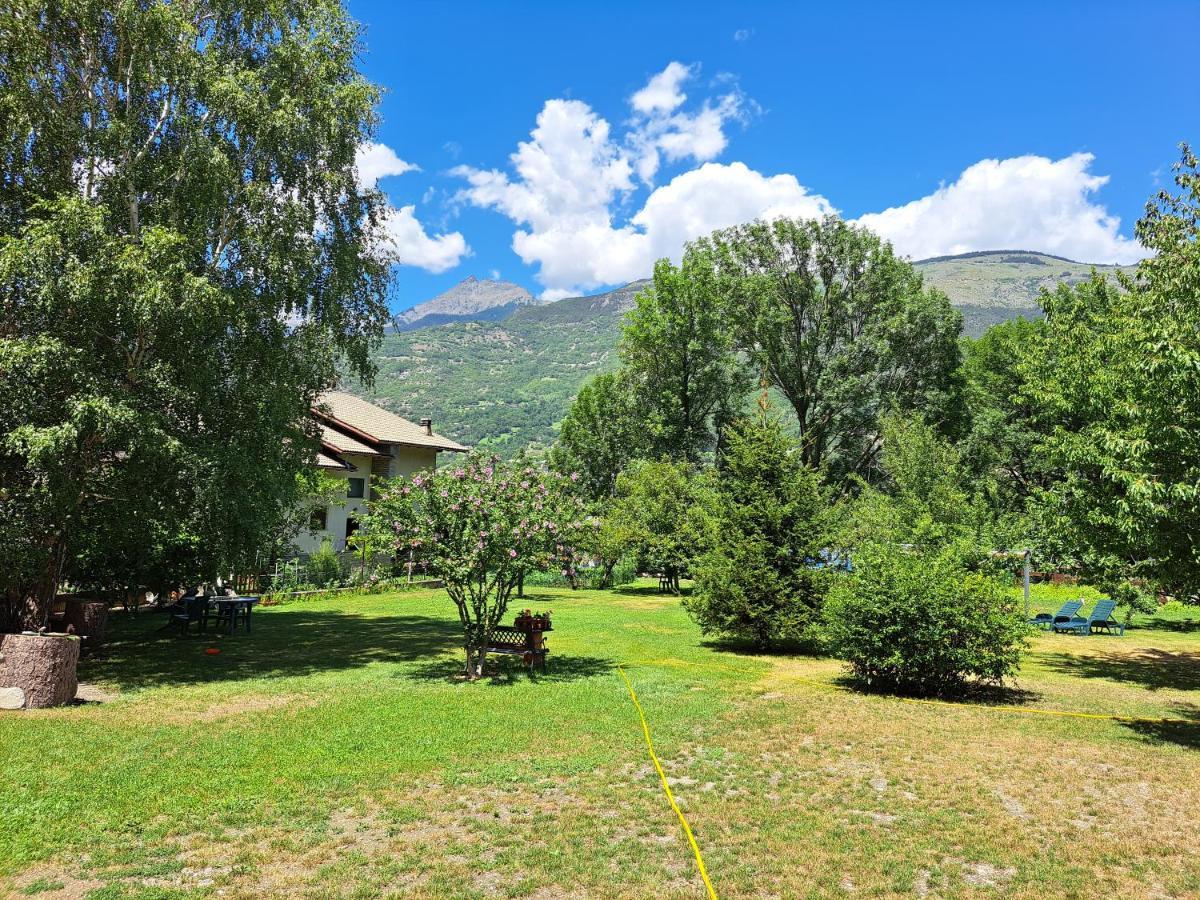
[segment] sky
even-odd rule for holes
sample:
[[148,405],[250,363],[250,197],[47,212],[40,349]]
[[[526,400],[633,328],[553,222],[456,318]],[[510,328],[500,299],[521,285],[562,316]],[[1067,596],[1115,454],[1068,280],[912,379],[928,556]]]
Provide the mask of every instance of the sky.
[[377,136],[359,150],[359,178],[388,195],[388,248],[397,265],[393,312],[426,300],[468,276],[508,279],[547,299],[594,292],[649,275],[656,258],[679,258],[686,240],[760,217],[838,215],[870,227],[911,259],[988,249],[1033,249],[1087,262],[1131,262],[1143,255],[1132,230],[1148,198],[1169,183],[1180,140],[1200,144],[1200,95],[1192,75],[1200,31],[1200,2],[937,4],[419,2],[349,1],[350,13],[365,26],[361,68],[384,91]]

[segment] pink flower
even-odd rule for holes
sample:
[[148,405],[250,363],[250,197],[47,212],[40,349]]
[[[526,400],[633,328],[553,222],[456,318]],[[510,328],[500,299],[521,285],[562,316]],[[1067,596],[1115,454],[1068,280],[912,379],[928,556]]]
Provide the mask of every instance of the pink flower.
[[510,548],[509,553],[510,558],[516,558],[518,554],[516,550],[515,549],[511,549]]
[[570,480],[573,482],[577,482],[580,478],[579,472],[572,472],[570,475]]

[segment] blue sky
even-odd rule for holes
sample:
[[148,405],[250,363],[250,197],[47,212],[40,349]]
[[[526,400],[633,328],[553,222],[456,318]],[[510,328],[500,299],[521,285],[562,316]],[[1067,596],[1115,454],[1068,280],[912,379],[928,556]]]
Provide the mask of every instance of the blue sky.
[[1036,249],[1093,262],[1129,261],[1139,254],[1131,229],[1148,196],[1168,181],[1179,140],[1200,143],[1200,98],[1191,69],[1200,28],[1200,3],[900,4],[437,3],[351,1],[351,13],[367,26],[362,68],[385,91],[377,147],[365,148],[361,173],[385,191],[396,210],[388,223],[400,264],[393,307],[398,312],[469,276],[506,278],[548,297],[591,292],[647,274],[656,256],[678,256],[685,239],[759,215],[814,215],[833,210],[877,230],[913,258],[976,249]]

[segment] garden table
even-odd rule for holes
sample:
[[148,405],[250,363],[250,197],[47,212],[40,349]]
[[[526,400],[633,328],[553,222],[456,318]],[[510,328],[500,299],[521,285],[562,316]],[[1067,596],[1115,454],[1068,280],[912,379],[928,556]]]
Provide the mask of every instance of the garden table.
[[228,635],[233,633],[239,616],[244,622],[246,631],[250,633],[251,627],[250,621],[252,608],[260,598],[256,596],[234,597],[225,596],[212,598],[210,602],[218,611],[218,622],[225,621]]

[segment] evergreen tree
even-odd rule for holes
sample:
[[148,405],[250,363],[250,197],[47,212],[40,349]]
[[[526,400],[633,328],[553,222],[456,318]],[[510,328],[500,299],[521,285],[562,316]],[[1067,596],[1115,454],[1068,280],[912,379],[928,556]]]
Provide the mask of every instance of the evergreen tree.
[[696,564],[696,587],[684,606],[706,633],[747,639],[764,648],[777,640],[802,638],[819,613],[828,575],[818,566],[826,546],[829,513],[817,473],[804,462],[798,442],[785,431],[763,396],[757,415],[737,420],[729,430],[721,467],[714,528],[720,539]]

